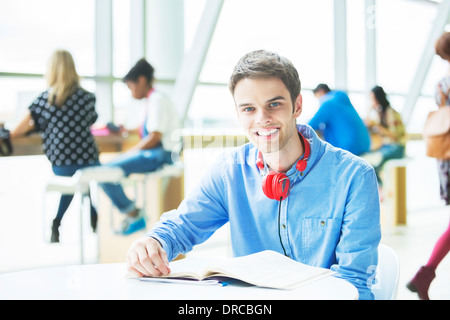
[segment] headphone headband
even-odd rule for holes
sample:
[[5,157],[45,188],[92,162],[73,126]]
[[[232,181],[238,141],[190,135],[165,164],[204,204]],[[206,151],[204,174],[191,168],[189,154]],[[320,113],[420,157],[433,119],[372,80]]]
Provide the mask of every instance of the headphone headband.
[[[307,139],[299,132],[298,133],[300,138],[303,146],[304,148],[304,153],[303,158],[298,161],[296,165],[296,169],[301,172],[305,170],[307,165],[307,162],[309,158],[310,154],[310,145]],[[259,169],[259,170],[263,170],[265,166],[261,151],[258,151],[258,155],[257,159],[256,164]]]

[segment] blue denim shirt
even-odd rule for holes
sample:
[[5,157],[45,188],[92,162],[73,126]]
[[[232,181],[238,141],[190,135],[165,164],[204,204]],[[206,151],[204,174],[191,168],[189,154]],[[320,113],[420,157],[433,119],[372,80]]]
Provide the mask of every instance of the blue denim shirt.
[[345,279],[355,285],[359,292],[359,299],[373,299],[370,288],[378,258],[377,249],[381,237],[380,224],[380,213],[377,182],[373,168],[366,162],[346,151],[334,147],[318,138],[312,128],[306,125],[299,125],[298,130],[310,141],[311,155],[303,175],[296,174],[295,164],[287,173],[290,178],[292,188],[288,197],[281,202],[280,220],[281,244],[278,229],[279,202],[266,197],[262,190],[262,176],[256,165],[257,149],[250,143],[225,153],[202,178],[199,185],[180,205],[178,209],[166,212],[148,235],[158,239],[167,253],[170,261],[179,254],[189,252],[195,245],[204,242],[222,225],[229,221],[233,254],[238,257],[268,249],[283,253],[283,247],[291,258],[309,265],[329,268],[336,272],[335,276]]

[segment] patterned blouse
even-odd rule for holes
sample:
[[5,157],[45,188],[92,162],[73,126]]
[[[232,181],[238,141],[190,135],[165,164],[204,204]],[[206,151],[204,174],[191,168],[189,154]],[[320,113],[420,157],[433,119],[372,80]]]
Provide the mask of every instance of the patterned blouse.
[[29,108],[34,124],[36,130],[40,132],[43,142],[43,150],[53,166],[63,166],[93,164],[97,163],[99,159],[99,151],[95,140],[90,130],[91,125],[95,122],[98,116],[95,110],[95,95],[79,87],[64,103],[60,108],[48,102],[48,91],[41,93],[31,105]]
[[[438,85],[445,94],[449,89],[450,87],[450,76],[446,76],[448,77],[445,77],[439,81]],[[441,105],[441,97],[439,91],[440,90],[436,90],[435,99],[436,99],[436,103],[438,106]],[[450,94],[447,98],[446,105],[450,105]]]
[[[395,136],[395,138],[387,135],[380,135],[381,141],[383,145],[394,144],[399,144],[405,146],[407,141],[407,137],[405,127],[403,123],[402,118],[399,112],[398,112],[389,105],[386,109],[385,122],[388,127],[384,127]],[[369,120],[369,125],[376,125],[381,126],[381,121],[377,111],[376,112],[373,108],[370,113]]]
[[[445,201],[446,205],[450,205],[450,159],[438,159],[438,170],[440,185],[440,194],[441,198]],[[441,89],[444,93],[448,92],[450,85],[450,76],[446,76],[438,82]],[[441,104],[441,96],[439,90],[436,90],[436,102],[439,107]],[[447,108],[450,104],[450,95],[449,95],[445,104]]]
[[386,119],[387,129],[395,135],[395,138],[393,139],[389,137],[384,137],[385,143],[396,143],[400,144],[404,146],[406,145],[407,139],[405,128],[400,113],[399,113],[391,107],[386,108]]

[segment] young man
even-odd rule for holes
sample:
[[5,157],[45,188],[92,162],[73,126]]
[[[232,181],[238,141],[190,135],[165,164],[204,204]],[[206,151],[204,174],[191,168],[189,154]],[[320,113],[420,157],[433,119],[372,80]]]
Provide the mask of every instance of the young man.
[[[157,91],[153,88],[154,74],[154,68],[144,59],[140,59],[124,78],[123,80],[127,85],[134,99],[144,99],[145,115],[140,126],[136,131],[141,136],[141,140],[132,148],[125,153],[106,165],[109,166],[118,166],[122,168],[127,176],[132,173],[142,173],[151,172],[156,170],[166,163],[172,163],[171,154],[172,149],[176,146],[177,142],[172,136],[174,131],[179,128],[179,120],[175,109],[172,103],[162,94]],[[140,211],[135,205],[133,201],[128,198],[120,184],[114,184],[106,183],[101,185],[106,193],[118,209],[127,216],[123,223],[121,233],[126,235],[145,228],[145,221]]]
[[319,139],[309,126],[296,124],[296,118],[302,113],[302,97],[300,93],[300,81],[296,70],[289,60],[267,51],[256,51],[248,54],[239,61],[230,79],[230,89],[234,97],[238,119],[251,143],[226,152],[203,177],[198,186],[181,204],[178,209],[165,213],[161,220],[147,236],[132,245],[127,255],[128,270],[139,276],[166,274],[170,272],[169,261],[207,239],[223,224],[230,222],[231,242],[234,256],[241,256],[269,249],[280,252],[302,263],[333,269],[338,275],[358,287],[360,299],[372,299],[371,281],[377,262],[377,248],[380,240],[379,207],[376,176],[372,167],[365,162],[346,151],[338,149]]
[[358,156],[370,151],[370,137],[369,132],[364,123],[352,104],[348,96],[345,92],[337,90],[332,90],[325,84],[319,84],[313,91],[314,95],[320,101],[320,105],[319,109],[314,116],[308,123],[314,130],[318,131],[323,135],[323,139],[336,147],[349,151]]

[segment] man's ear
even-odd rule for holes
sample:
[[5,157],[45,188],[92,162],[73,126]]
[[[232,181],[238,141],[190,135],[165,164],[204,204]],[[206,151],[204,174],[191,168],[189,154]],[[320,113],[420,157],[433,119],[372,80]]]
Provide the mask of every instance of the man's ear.
[[294,108],[293,113],[295,117],[295,118],[299,117],[302,111],[302,96],[303,95],[299,94],[296,99],[294,103]]

